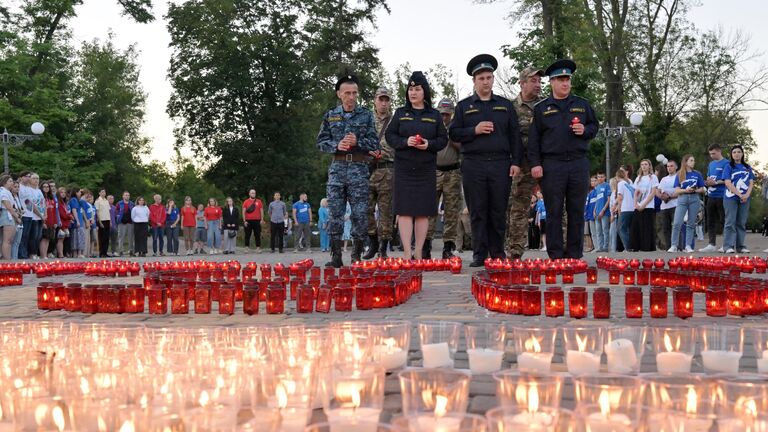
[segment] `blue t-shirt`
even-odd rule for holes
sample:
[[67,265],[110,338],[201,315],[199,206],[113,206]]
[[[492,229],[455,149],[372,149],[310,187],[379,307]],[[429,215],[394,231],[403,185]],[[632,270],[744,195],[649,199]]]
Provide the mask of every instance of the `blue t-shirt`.
[[[726,166],[730,165],[729,159],[724,158],[718,161],[711,161],[708,166],[707,176],[711,179],[718,180],[723,179],[723,171]],[[726,190],[725,184],[715,185],[717,186],[708,187],[708,195],[712,198],[723,198]]]
[[591,190],[588,194],[586,199],[585,212],[585,221],[594,221],[594,212],[595,204],[597,199],[596,194],[596,188]]
[[77,216],[77,219],[73,219],[73,223],[78,227],[84,224],[83,213],[80,200],[74,197],[69,200],[68,204],[70,209],[70,212],[74,210]]
[[[611,193],[610,186],[608,183],[602,183],[597,185],[596,190],[595,216],[598,216],[600,211],[604,208],[609,201]],[[604,216],[609,215],[609,209],[606,209]]]
[[[743,194],[749,189],[750,182],[754,180],[754,175],[751,168],[739,163],[732,167],[729,162],[723,170],[722,177],[723,180],[730,180],[736,189]],[[739,198],[729,190],[726,190],[725,195],[725,199],[734,199],[738,200]]]
[[80,212],[84,215],[84,219],[90,221],[92,224],[95,220],[95,207],[94,207],[84,199],[80,199],[80,204],[82,211]]
[[698,171],[694,170],[686,173],[686,179],[681,183],[678,175],[675,176],[674,187],[677,188],[686,189],[690,187],[697,189],[705,186],[704,180],[702,175]]
[[172,208],[169,213],[167,209],[166,210],[166,226],[168,227],[175,222],[179,217],[179,208],[176,207]]
[[204,211],[200,210],[201,211],[197,211],[196,224],[196,228],[206,228],[204,217]]
[[311,207],[309,203],[300,201],[293,204],[293,209],[296,210],[296,218],[297,222],[302,224],[310,222],[310,215]]
[[540,220],[544,220],[545,222],[547,214],[545,206],[543,200],[539,200],[537,203],[537,211],[539,215]]

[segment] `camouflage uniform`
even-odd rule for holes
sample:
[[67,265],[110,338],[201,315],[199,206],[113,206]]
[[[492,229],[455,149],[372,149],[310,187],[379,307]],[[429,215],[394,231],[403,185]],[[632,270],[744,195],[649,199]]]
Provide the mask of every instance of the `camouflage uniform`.
[[[379,239],[388,241],[392,239],[393,224],[392,205],[392,194],[394,170],[394,150],[385,142],[384,133],[392,117],[391,112],[382,118],[376,117],[375,122],[377,135],[381,137],[380,142],[381,152],[379,158],[374,159],[371,163],[374,169],[369,179],[368,214],[368,227],[367,231],[369,236],[378,236]],[[378,228],[375,216],[376,205],[378,209],[379,215]]]
[[[437,153],[437,167],[436,176],[437,202],[438,206],[442,197],[444,225],[442,238],[444,242],[443,258],[451,257],[457,241],[459,218],[463,208],[462,197],[462,180],[460,166],[460,151],[453,146],[454,142],[450,140],[446,148]],[[448,99],[444,99],[439,102],[437,109],[443,114],[447,113],[454,114],[454,103]],[[430,217],[429,222],[426,245],[433,239],[436,217]]]
[[[327,195],[329,211],[328,233],[332,241],[340,241],[343,231],[346,203],[350,202],[352,227],[351,232],[353,240],[363,242],[366,234],[366,217],[368,206],[368,188],[369,162],[368,152],[380,150],[373,114],[369,109],[358,106],[350,113],[345,113],[341,105],[326,112],[317,140],[317,147],[321,152],[335,154],[328,171]],[[345,153],[337,149],[338,144],[349,131],[357,136],[357,145]]]
[[[525,158],[521,165],[520,176],[513,178],[507,211],[507,227],[505,239],[505,249],[510,257],[519,257],[523,255],[527,243],[528,225],[528,214],[532,194],[537,182],[530,173],[530,166]],[[523,101],[519,93],[512,103],[516,110],[519,122],[522,145],[527,154],[528,131],[533,117],[533,107],[544,98],[539,97],[533,101],[527,102]],[[521,74],[521,78],[527,78],[540,71],[533,68],[525,68]]]

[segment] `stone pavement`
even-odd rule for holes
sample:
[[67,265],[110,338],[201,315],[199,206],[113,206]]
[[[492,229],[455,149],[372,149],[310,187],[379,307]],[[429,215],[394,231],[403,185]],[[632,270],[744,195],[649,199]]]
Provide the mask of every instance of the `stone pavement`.
[[[141,324],[167,327],[180,326],[191,327],[214,326],[251,326],[284,324],[319,323],[340,321],[410,320],[414,322],[428,320],[445,320],[464,322],[503,322],[511,327],[517,324],[552,326],[562,326],[574,321],[568,318],[527,317],[501,314],[487,311],[476,304],[470,293],[470,270],[467,266],[472,257],[469,251],[462,255],[465,266],[461,275],[455,275],[445,272],[424,274],[423,291],[404,304],[394,308],[365,311],[297,314],[293,302],[286,302],[286,313],[282,315],[266,315],[263,303],[259,315],[249,316],[243,314],[241,308],[232,316],[218,316],[215,303],[211,315],[171,315],[125,314],[121,315],[68,313],[61,311],[38,311],[36,307],[36,295],[37,277],[26,274],[24,287],[0,288],[0,321],[22,319]],[[326,253],[243,253],[241,249],[238,254],[232,255],[162,257],[155,259],[168,261],[198,259],[222,261],[236,259],[243,263],[254,261],[258,263],[287,263],[310,257],[321,267],[329,258]],[[470,411],[481,414],[495,405],[495,384],[490,376],[475,376],[472,381]],[[612,320],[580,320],[579,325],[605,325],[631,321],[632,324],[663,325],[679,324],[683,322],[677,318],[649,319],[647,312],[644,319],[628,320],[624,318],[623,295],[612,295]],[[686,323],[693,325],[716,322],[739,324],[747,327],[766,323],[763,317],[711,319],[699,312]],[[386,413],[382,420],[399,411],[401,405],[397,377],[393,374],[387,381]],[[141,277],[106,279],[73,275],[54,278],[60,282],[134,283],[141,282]],[[756,371],[755,353],[751,345],[751,334],[747,333],[744,356],[741,362],[741,371]],[[762,237],[758,234],[749,234],[746,240],[754,255],[766,256],[762,250],[768,247],[768,237]],[[421,362],[417,332],[414,325],[409,362],[410,366],[419,366]],[[558,335],[558,346],[553,362],[553,370],[564,371],[564,353],[562,345],[562,335]],[[649,341],[640,372],[654,372],[656,368]],[[616,257],[660,258],[669,259],[675,255],[664,252],[649,253],[616,254]],[[469,368],[462,336],[456,363],[456,368]],[[505,357],[505,367],[514,367],[514,354],[509,351]],[[525,258],[546,258],[546,252],[527,252]],[[569,406],[572,402],[572,392],[566,385],[564,405]],[[703,296],[697,294],[695,311],[703,311]],[[598,284],[607,285],[607,272],[600,272]],[[598,254],[587,253],[584,258],[593,265]],[[584,285],[584,275],[577,275],[575,286]],[[694,371],[702,371],[700,361],[696,356]],[[620,285],[611,287],[612,293],[617,294],[624,288]],[[442,251],[442,244],[435,240],[434,251]],[[143,258],[136,261],[156,260],[153,258]],[[346,253],[344,259],[348,263],[350,253]],[[316,419],[321,419],[322,413],[316,412]],[[700,241],[696,248],[704,246]],[[646,308],[648,293],[646,288]]]

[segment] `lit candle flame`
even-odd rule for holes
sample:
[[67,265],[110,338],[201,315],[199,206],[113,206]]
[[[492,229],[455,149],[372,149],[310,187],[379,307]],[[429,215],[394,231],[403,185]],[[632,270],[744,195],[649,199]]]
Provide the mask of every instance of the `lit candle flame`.
[[435,406],[434,413],[435,417],[442,417],[446,415],[447,411],[448,397],[441,395],[437,395],[435,398]]
[[587,342],[588,339],[586,335],[582,340],[578,334],[576,334],[576,340],[579,352],[586,352]]
[[697,395],[693,387],[689,387],[686,397],[686,414],[696,414],[697,410]]
[[201,395],[198,401],[199,403],[202,407],[206,407],[209,403],[210,402],[210,398],[208,392],[204,390],[205,391],[202,391]]
[[528,390],[528,412],[533,414],[537,412],[539,407],[539,398],[537,388],[535,383],[531,383],[531,385]]
[[525,341],[524,346],[526,351],[529,352],[533,352],[537,353],[541,352],[541,346],[539,342],[540,339],[535,337],[533,334],[529,339]]
[[673,346],[672,342],[669,336],[669,334],[665,333],[664,338],[664,344],[667,351],[668,352],[680,351],[679,350],[681,344],[681,341],[679,335],[676,339],[675,345]]
[[128,420],[129,421],[124,422],[122,426],[120,427],[119,432],[135,432],[135,427],[132,421]]
[[354,387],[352,390],[351,396],[352,404],[353,408],[357,408],[360,406],[361,402],[360,393],[358,389],[359,388]]
[[34,414],[35,420],[38,426],[43,426],[46,417],[48,412],[48,406],[44,404],[41,404],[36,407]]
[[65,424],[65,419],[63,411],[59,406],[55,406],[52,411],[52,416],[54,423],[56,427],[60,432],[64,430]]
[[286,407],[288,403],[288,397],[286,389],[284,383],[279,383],[276,387],[276,395],[278,403],[278,408],[282,409]]
[[598,402],[600,409],[601,414],[606,418],[608,418],[610,414],[610,396],[606,390],[602,390],[599,397]]

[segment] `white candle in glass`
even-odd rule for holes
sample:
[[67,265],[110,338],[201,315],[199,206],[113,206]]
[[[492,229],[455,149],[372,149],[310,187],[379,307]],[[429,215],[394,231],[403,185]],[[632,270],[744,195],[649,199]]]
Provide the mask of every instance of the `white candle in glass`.
[[633,431],[632,421],[626,414],[611,412],[610,400],[610,396],[607,391],[603,390],[599,396],[598,403],[600,411],[591,413],[586,417],[586,424],[588,432],[608,432]]
[[376,432],[381,409],[365,407],[338,408],[329,410],[326,413],[331,432]]
[[494,372],[501,369],[504,352],[499,350],[495,350],[486,348],[476,348],[474,349],[468,349],[467,352],[469,360],[470,371],[474,374],[485,374]]
[[553,355],[552,353],[526,352],[517,355],[518,369],[522,371],[549,373],[551,369],[551,363]]
[[592,353],[573,350],[568,350],[566,356],[566,361],[568,372],[572,374],[580,374],[595,373],[599,372],[600,366],[600,356]]
[[548,430],[553,424],[555,417],[548,413],[539,411],[539,400],[538,391],[536,386],[530,386],[526,393],[526,398],[528,407],[526,412],[520,413],[515,415],[511,418],[511,422],[508,426],[511,431],[519,428],[530,428],[533,430]]
[[448,366],[449,367],[453,367],[453,359],[451,359],[450,354],[449,346],[447,342],[440,342],[442,343],[427,344],[423,344],[421,348],[423,359],[423,367],[428,368],[435,368]]
[[636,368],[638,361],[637,355],[633,342],[627,339],[616,339],[603,346],[607,357],[607,365],[609,372],[614,373],[626,374],[633,372]]
[[764,350],[763,352],[762,350],[762,358],[758,358],[757,361],[757,368],[759,373],[768,373],[768,350]]
[[742,352],[719,350],[706,350],[701,353],[704,368],[709,371],[735,374],[738,373],[740,359],[742,356]]
[[680,352],[660,352],[656,356],[657,369],[659,373],[690,373],[692,359],[692,355]]
[[383,341],[384,343],[373,347],[373,358],[378,361],[381,366],[387,370],[392,370],[401,368],[405,366],[407,362],[407,351],[397,346],[394,338],[388,338]]
[[449,432],[459,432],[462,419],[453,417],[441,417],[430,414],[418,416],[415,420],[416,425],[415,430],[420,431]]

